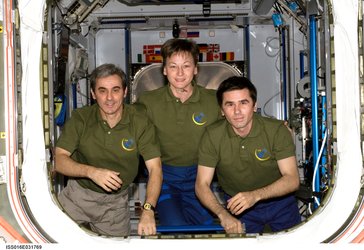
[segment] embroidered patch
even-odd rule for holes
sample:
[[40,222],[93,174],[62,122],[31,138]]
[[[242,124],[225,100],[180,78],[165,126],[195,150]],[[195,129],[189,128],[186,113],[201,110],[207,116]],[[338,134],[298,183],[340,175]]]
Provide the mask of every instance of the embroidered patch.
[[192,119],[195,124],[199,126],[203,126],[207,121],[206,120],[205,114],[202,112],[200,112],[197,116],[194,112],[192,115]]
[[133,139],[127,139],[123,138],[121,142],[121,144],[122,148],[126,151],[131,151],[135,150],[135,143]]
[[263,148],[265,149],[256,149],[255,152],[255,157],[260,161],[264,161],[269,160],[271,156],[267,149]]

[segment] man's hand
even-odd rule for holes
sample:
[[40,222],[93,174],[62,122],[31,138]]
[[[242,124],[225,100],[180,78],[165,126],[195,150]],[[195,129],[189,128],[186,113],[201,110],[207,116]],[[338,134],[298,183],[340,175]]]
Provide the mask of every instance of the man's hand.
[[121,188],[122,184],[122,181],[119,176],[120,173],[111,170],[99,168],[91,168],[89,171],[89,178],[95,182],[98,185],[108,192],[115,191]]
[[241,214],[242,212],[251,207],[257,202],[257,199],[253,192],[240,192],[227,201],[227,208],[232,214],[237,215]]
[[141,235],[155,235],[156,233],[156,224],[154,214],[154,212],[150,210],[151,211],[143,210],[138,226],[138,234]]
[[221,224],[221,226],[225,229],[226,233],[244,233],[245,231],[245,229],[243,229],[243,225],[242,225],[241,221],[235,218],[226,211],[219,216],[218,216],[220,220]]

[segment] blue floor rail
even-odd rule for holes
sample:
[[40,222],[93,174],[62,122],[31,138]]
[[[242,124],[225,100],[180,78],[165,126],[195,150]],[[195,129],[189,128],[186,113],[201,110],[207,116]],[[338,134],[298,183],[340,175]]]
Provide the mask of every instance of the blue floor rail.
[[220,225],[189,225],[187,226],[157,226],[157,232],[160,233],[183,232],[205,232],[220,231],[224,231],[224,228]]

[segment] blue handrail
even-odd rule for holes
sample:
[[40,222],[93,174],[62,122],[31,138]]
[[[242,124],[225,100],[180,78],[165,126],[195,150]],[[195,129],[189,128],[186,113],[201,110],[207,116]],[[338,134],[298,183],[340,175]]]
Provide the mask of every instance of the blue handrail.
[[[317,64],[316,39],[317,29],[316,24],[316,20],[315,16],[311,15],[310,18],[310,34],[309,32],[310,38],[310,77],[311,87],[310,85],[311,90],[312,124],[312,132],[313,154],[313,166],[315,166],[318,160],[319,145],[318,124],[318,102],[317,87],[318,89],[317,82]],[[315,189],[314,192],[319,192],[320,186],[320,171],[316,171],[316,176],[314,176],[315,181],[314,185]]]
[[220,225],[190,225],[186,226],[157,226],[157,232],[161,233],[170,232],[201,232],[220,231],[224,231],[223,227]]

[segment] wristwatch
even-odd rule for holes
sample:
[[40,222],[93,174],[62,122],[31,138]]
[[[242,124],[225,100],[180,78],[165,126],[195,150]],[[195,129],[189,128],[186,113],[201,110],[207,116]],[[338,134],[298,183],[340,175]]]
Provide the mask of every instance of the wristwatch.
[[155,211],[155,207],[151,204],[147,202],[145,202],[143,206],[144,211],[145,210],[148,210]]

